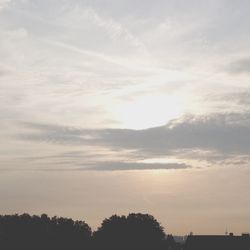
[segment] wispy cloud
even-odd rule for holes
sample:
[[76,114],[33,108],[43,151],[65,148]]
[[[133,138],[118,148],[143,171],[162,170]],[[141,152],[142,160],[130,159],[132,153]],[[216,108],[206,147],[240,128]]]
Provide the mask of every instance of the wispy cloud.
[[9,5],[12,0],[0,0],[0,11],[6,7],[8,6],[8,3]]
[[226,71],[232,74],[250,74],[250,58],[242,58],[244,59],[237,60],[231,63],[226,67]]
[[[0,17],[1,59],[0,78],[1,94],[0,104],[1,128],[5,122],[9,134],[16,134],[23,145],[35,144],[42,147],[48,145],[58,152],[63,148],[68,151],[71,146],[75,151],[89,146],[108,151],[97,157],[102,162],[122,162],[130,157],[135,163],[146,158],[170,157],[174,156],[203,159],[212,161],[249,153],[248,129],[249,121],[249,95],[246,87],[249,83],[249,62],[247,51],[249,44],[248,29],[249,13],[249,4],[246,0],[237,4],[237,14],[235,10],[236,3],[221,1],[199,2],[191,1],[181,4],[182,8],[177,7],[175,1],[161,1],[156,5],[150,1],[142,2],[108,0],[104,3],[99,1],[48,1],[13,1]],[[87,157],[79,155],[65,160],[76,166],[84,161],[94,163]],[[14,136],[2,142],[1,147],[7,144],[10,149],[17,137]],[[165,124],[174,117],[180,118]],[[18,121],[28,121],[21,126]],[[6,4],[11,1],[1,1],[0,4]],[[30,156],[27,147],[26,157]],[[221,16],[221,8],[225,12]],[[220,65],[228,65],[225,69]],[[130,151],[125,156],[124,151]],[[55,161],[60,162],[59,156]],[[193,115],[184,117],[189,113]],[[65,162],[63,155],[61,159]]]

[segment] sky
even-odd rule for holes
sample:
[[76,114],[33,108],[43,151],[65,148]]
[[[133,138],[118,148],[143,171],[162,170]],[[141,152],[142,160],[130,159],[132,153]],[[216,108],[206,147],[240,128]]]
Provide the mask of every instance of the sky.
[[250,181],[250,34],[249,30],[250,16],[250,2],[246,0],[189,0],[157,0],[0,0],[0,188],[0,214],[22,213],[58,215],[84,220],[94,229],[98,227],[103,219],[114,214],[127,214],[131,212],[152,213],[163,225],[167,233],[186,234],[192,231],[196,234],[224,234],[226,230],[237,233],[250,232]]

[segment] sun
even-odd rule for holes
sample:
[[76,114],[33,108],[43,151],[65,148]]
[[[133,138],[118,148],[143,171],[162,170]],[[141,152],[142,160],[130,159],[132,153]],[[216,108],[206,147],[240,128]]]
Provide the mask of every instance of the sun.
[[180,116],[184,113],[184,109],[183,100],[180,100],[180,98],[174,95],[163,95],[159,94],[154,96],[142,96],[137,98],[132,101],[121,102],[114,107],[113,112],[115,119],[119,121],[119,122],[123,128],[138,129],[144,129],[152,127],[160,126],[166,124],[167,122]]

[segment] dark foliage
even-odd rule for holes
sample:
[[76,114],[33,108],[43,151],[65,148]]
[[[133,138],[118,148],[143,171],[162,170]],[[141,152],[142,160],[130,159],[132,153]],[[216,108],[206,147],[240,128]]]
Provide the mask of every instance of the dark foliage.
[[114,215],[103,221],[101,226],[97,231],[92,234],[90,227],[83,221],[74,221],[71,219],[56,217],[49,218],[46,214],[39,216],[31,216],[27,214],[17,215],[10,215],[0,216],[0,250],[126,250],[176,250],[176,244],[172,236],[166,236],[162,227],[153,216],[146,214],[130,214],[127,216],[120,216]]
[[5,250],[67,250],[82,250],[90,248],[91,238],[91,229],[84,221],[74,221],[71,219],[54,217],[50,218],[44,214],[40,216],[31,216],[27,214],[21,215],[10,215],[0,216],[0,249]]
[[132,250],[154,250],[167,249],[164,230],[160,225],[154,218],[153,216],[146,214],[130,214],[127,216],[120,216],[114,215],[109,218],[104,220],[100,228],[95,232],[93,236],[95,249],[123,250],[127,249]]
[[212,250],[246,250],[250,249],[250,237],[248,233],[241,236],[225,235],[204,235],[188,236],[185,243],[177,243],[171,235],[166,236],[162,227],[152,215],[138,213],[136,214],[132,213],[127,216],[120,216],[114,215],[109,218],[104,220],[98,230],[92,234],[91,229],[84,221],[74,221],[68,218],[56,217],[49,218],[46,214],[39,216],[31,216],[27,214],[17,215],[19,214],[0,216],[0,250],[179,250],[183,249],[188,250],[198,250],[203,249]]

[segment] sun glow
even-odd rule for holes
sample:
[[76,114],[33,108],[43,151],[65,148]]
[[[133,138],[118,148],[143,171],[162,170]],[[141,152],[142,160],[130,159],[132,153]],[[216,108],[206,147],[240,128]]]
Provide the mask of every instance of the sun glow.
[[174,119],[180,116],[184,113],[184,101],[174,95],[158,95],[156,96],[147,96],[139,97],[132,101],[128,102],[123,102],[119,104],[113,109],[114,113],[114,117],[121,123],[123,128],[138,129],[143,129],[163,125],[172,119]]

